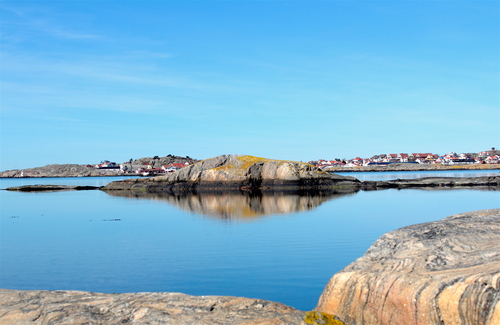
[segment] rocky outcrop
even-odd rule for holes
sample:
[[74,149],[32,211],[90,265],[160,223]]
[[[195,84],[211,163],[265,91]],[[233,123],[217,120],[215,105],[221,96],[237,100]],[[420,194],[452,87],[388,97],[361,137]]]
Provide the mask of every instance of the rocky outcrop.
[[430,177],[411,179],[399,179],[387,181],[362,181],[361,187],[365,189],[388,188],[397,188],[401,189],[406,188],[422,188],[443,187],[441,188],[450,187],[500,187],[500,176],[485,176],[481,177]]
[[[102,169],[96,168],[92,165],[64,164],[52,164],[44,166],[26,169],[17,169],[0,172],[0,178],[33,178],[56,177],[89,177],[127,175],[118,169]],[[158,168],[164,165],[175,163],[184,164],[191,164],[199,160],[192,158],[169,155],[164,157],[160,157],[156,156],[152,158],[146,157],[128,161],[123,163],[128,172],[141,168],[147,168],[146,164]]]
[[258,195],[250,193],[235,193],[231,192],[219,193],[204,193],[200,194],[190,193],[178,193],[174,194],[166,192],[152,193],[151,192],[128,190],[123,190],[119,191],[107,191],[108,195],[164,201],[187,211],[193,213],[225,220],[233,221],[256,218],[274,214],[285,214],[310,210],[315,208],[327,201],[356,193],[339,193],[329,192],[322,194],[317,192],[315,195],[280,193],[266,193]]
[[320,299],[316,310],[338,315],[346,324],[353,325],[401,324],[408,325],[448,325],[455,324],[493,325],[500,324],[500,209],[493,209],[454,215],[439,221],[410,226],[385,234],[373,244],[366,254],[338,273],[330,280]]
[[86,165],[70,164],[52,164],[46,166],[20,170],[12,170],[0,172],[0,178],[31,178],[54,177],[77,177],[100,176],[116,176],[119,174],[119,170],[113,169],[97,169],[93,167],[87,167]]
[[354,178],[326,173],[311,165],[306,163],[283,160],[277,160],[241,155],[224,155],[205,160],[183,168],[171,174],[147,179],[126,180],[111,183],[102,189],[107,190],[140,189],[150,191],[186,191],[235,190],[319,190],[331,189],[335,187],[358,186],[360,182]]
[[210,325],[214,324],[227,325],[273,324],[278,325],[293,324],[301,324],[306,313],[282,304],[258,299],[220,296],[191,296],[179,293],[135,293],[113,294],[96,293],[77,291],[25,291],[0,289],[0,325],[51,324],[136,324],[158,324],[183,325],[187,324]]
[[6,188],[6,190],[10,191],[33,192],[59,191],[78,190],[96,190],[100,188],[95,186],[79,186],[57,185],[47,185],[38,184],[34,185],[26,185]]

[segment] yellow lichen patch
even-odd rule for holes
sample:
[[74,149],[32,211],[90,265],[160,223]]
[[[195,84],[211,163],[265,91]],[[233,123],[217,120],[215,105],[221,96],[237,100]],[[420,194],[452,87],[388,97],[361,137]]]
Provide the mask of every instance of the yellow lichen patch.
[[240,156],[236,157],[238,164],[230,163],[229,163],[225,165],[214,168],[212,169],[215,170],[226,170],[238,168],[237,169],[245,170],[251,166],[252,165],[261,162],[268,162],[272,160],[270,159],[257,157],[245,155],[246,156]]
[[285,160],[270,159],[247,155],[240,156],[236,156],[228,161],[227,163],[221,166],[210,169],[216,172],[230,172],[231,175],[245,176],[248,170],[252,165],[266,163],[272,163],[277,166],[287,166],[290,171],[294,173],[298,173],[306,171],[314,170],[318,173],[329,174],[319,170],[314,166],[307,163]]
[[306,324],[317,325],[344,325],[346,324],[339,320],[334,316],[323,312],[313,311],[311,311],[306,313],[304,317],[304,321]]
[[240,156],[236,158],[237,160],[242,162],[244,164],[240,167],[244,169],[245,169],[256,163],[260,163],[261,162],[263,163],[271,161],[273,159],[270,159],[258,157],[246,155],[242,156]]

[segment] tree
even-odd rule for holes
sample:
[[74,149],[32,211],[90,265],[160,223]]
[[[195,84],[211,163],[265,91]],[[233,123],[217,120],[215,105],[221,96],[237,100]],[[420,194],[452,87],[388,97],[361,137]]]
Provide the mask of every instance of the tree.
[[153,159],[152,163],[152,167],[155,168],[156,162],[160,159],[159,156],[154,156]]

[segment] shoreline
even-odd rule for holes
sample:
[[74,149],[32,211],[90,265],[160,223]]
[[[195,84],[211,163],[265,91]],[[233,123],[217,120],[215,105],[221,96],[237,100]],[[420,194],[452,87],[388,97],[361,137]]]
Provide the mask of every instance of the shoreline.
[[423,171],[450,171],[471,170],[475,171],[494,170],[500,170],[500,164],[482,164],[460,165],[448,165],[434,164],[430,165],[424,164],[414,164],[395,163],[387,165],[374,165],[370,166],[348,167],[329,167],[322,170],[324,171],[333,173],[348,172],[400,172]]
[[[478,164],[464,165],[416,164],[395,163],[387,165],[379,165],[352,167],[329,167],[322,170],[331,174],[339,173],[379,172],[403,172],[426,171],[465,171],[469,170],[474,171],[500,170],[500,164]],[[35,169],[13,170],[0,172],[0,179],[27,178],[57,178],[80,177],[118,177],[145,178],[157,176],[162,176],[167,174],[150,175],[146,177],[139,174],[132,174],[118,173],[107,170],[104,172],[98,169],[91,169],[86,167],[84,171],[72,166],[69,169],[63,168],[67,165],[60,165],[63,170],[59,171],[45,171],[41,169],[45,167],[39,167]]]

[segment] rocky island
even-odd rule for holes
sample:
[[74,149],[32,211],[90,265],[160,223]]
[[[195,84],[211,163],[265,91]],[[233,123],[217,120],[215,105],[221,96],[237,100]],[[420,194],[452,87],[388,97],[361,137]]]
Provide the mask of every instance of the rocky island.
[[359,187],[360,181],[353,177],[341,176],[324,172],[313,166],[306,163],[283,160],[277,160],[244,155],[222,155],[217,157],[205,160],[183,168],[171,174],[144,179],[133,179],[113,182],[101,189],[106,191],[117,190],[135,190],[173,192],[193,192],[238,190],[236,191],[255,190],[263,191],[270,190],[290,191],[307,190],[340,190]]

